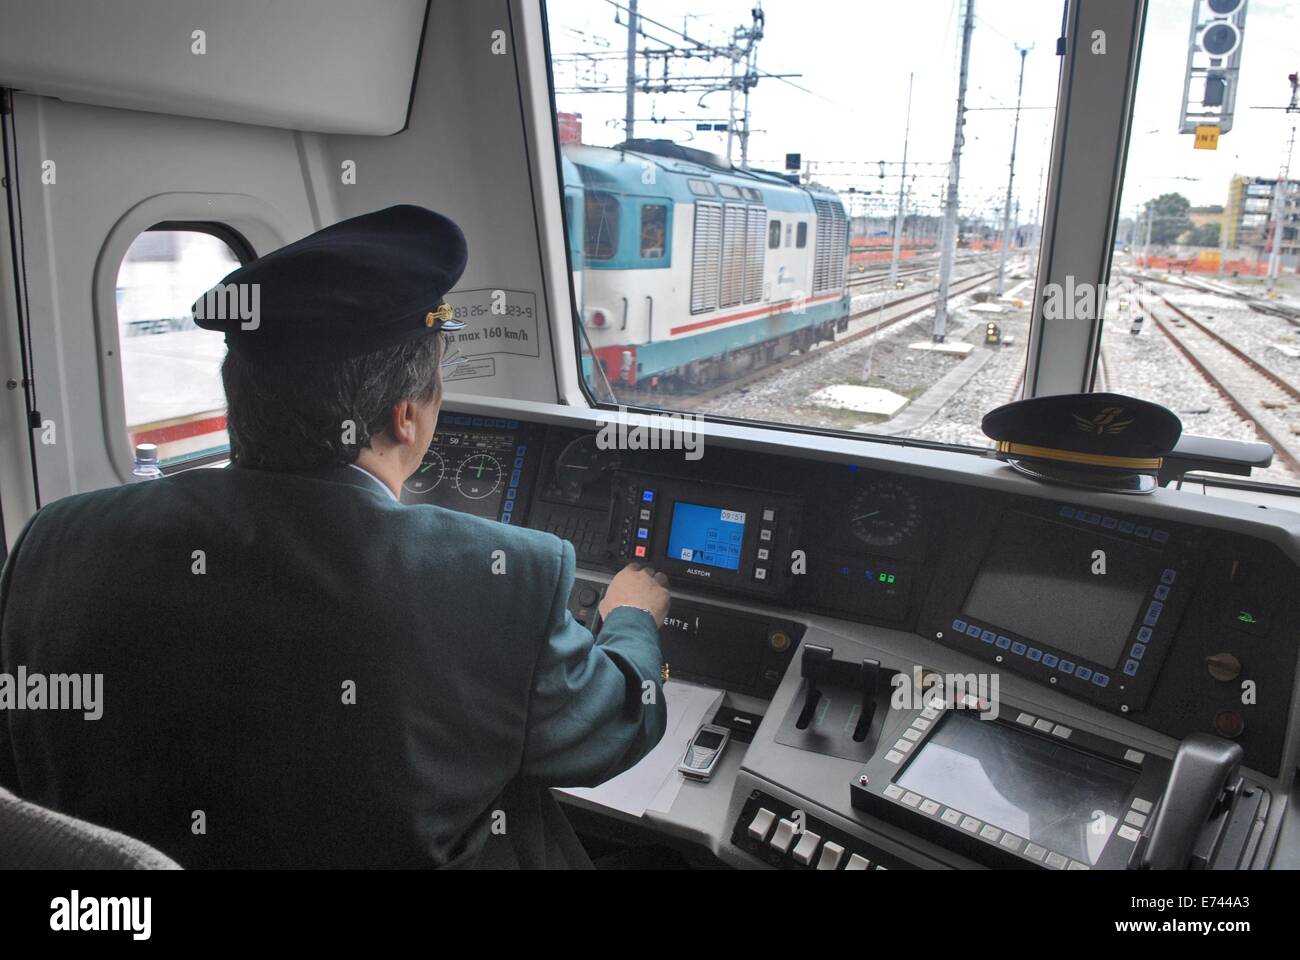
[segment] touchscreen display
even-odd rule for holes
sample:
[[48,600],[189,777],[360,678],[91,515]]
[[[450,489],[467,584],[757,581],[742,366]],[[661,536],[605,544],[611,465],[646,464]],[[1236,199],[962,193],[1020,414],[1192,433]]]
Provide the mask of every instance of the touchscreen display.
[[678,501],[674,505],[666,555],[674,560],[733,571],[739,569],[746,516],[744,512]]
[[952,711],[895,781],[899,785],[1039,845],[1090,865],[1095,864],[1125,807],[1138,777],[1137,772],[1067,746],[1061,741],[1039,737],[996,722],[981,720],[973,712]]
[[1003,522],[967,596],[963,611],[973,618],[1106,667],[1116,667],[1129,640],[1132,627],[1164,564],[1158,550],[1105,534],[1023,514],[1008,513]]

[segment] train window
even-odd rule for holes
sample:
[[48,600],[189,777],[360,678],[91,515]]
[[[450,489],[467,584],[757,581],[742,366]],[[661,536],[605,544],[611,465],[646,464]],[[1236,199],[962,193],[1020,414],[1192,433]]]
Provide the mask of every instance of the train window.
[[618,248],[619,214],[619,198],[608,192],[588,190],[585,196],[584,214],[585,232],[584,254],[588,259],[599,260],[610,260],[616,255]]
[[252,256],[241,239],[206,225],[164,224],[145,231],[134,240],[123,259],[116,278],[116,303],[127,435],[131,444],[155,442],[164,467],[221,454],[229,447],[225,425],[225,400],[218,367],[226,349],[222,334],[197,328],[192,320],[191,305],[202,293]]
[[[879,34],[870,3],[836,0],[813,5],[791,0],[721,0],[707,5],[677,0],[631,5],[603,0],[546,3],[548,61],[566,190],[617,196],[624,212],[623,242],[650,245],[641,228],[641,207],[658,202],[667,207],[664,261],[606,249],[583,274],[583,313],[574,315],[577,360],[590,401],[795,426],[861,437],[873,434],[986,450],[982,415],[1020,393],[1032,310],[1038,240],[1061,60],[1055,55],[1062,5],[1022,0],[972,6],[950,0],[915,0],[894,10],[881,56],[862,57],[859,38]],[[597,314],[626,316],[626,323],[598,327],[584,319]],[[964,74],[964,112],[959,123],[955,107]],[[961,173],[951,202],[947,182],[954,169]],[[936,310],[941,281],[949,297]],[[716,67],[734,63],[735,78]],[[581,113],[582,128],[564,118]]]
[[643,204],[641,208],[640,235],[640,254],[643,259],[660,259],[665,257],[667,225],[667,206],[662,204]]
[[[1270,443],[1276,451],[1271,467],[1252,472],[1252,480],[1300,487],[1300,233],[1300,156],[1291,156],[1297,93],[1294,16],[1286,6],[1252,4],[1244,22],[1245,3],[1199,4],[1200,21],[1193,30],[1193,3],[1151,0],[1146,17],[1137,90],[1097,366],[1093,378],[1094,389],[1137,396],[1163,404],[1178,414],[1188,434]],[[1204,44],[1225,43],[1222,62],[1212,64]],[[1209,38],[1204,31],[1213,16],[1222,21]]]

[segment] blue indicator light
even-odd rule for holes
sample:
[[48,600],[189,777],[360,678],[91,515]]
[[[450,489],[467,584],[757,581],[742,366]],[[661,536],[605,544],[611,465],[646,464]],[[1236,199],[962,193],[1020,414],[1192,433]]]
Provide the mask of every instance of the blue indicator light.
[[510,484],[512,486],[518,486],[520,480],[521,472],[520,470],[513,470],[511,475]]
[[1165,585],[1160,585],[1155,588],[1154,597],[1158,600],[1163,601],[1169,596],[1169,587]]
[[1117,525],[1118,521],[1112,517],[1104,517],[1101,526],[1106,529],[1114,529]]
[[1144,644],[1150,641],[1153,634],[1152,628],[1144,626],[1144,627],[1139,628],[1136,638],[1137,642]]
[[1103,673],[1093,673],[1091,683],[1100,687],[1106,687],[1110,680],[1109,676]]
[[655,493],[653,490],[648,489],[643,491],[642,497],[643,501],[648,503],[654,501]]
[[1148,626],[1155,626],[1158,621],[1163,609],[1163,603],[1156,601],[1152,601],[1148,608],[1143,623]]
[[502,514],[501,522],[505,524],[510,524],[512,515],[510,512],[507,512]]
[[1041,661],[1043,654],[1041,650],[1037,648],[1029,647],[1026,653],[1027,659],[1034,662]]
[[1162,570],[1161,579],[1162,584],[1170,585],[1174,583],[1176,578],[1176,570],[1169,568]]
[[981,634],[981,640],[985,643],[993,643],[996,639],[996,634],[990,630],[984,630]]
[[1124,665],[1123,672],[1128,676],[1135,676],[1138,671],[1140,665],[1138,661],[1134,659],[1128,659]]
[[996,639],[996,646],[1000,649],[1004,650],[1009,649],[1011,645],[1011,641],[1008,637],[999,635]]
[[1019,656],[1023,656],[1026,652],[1027,648],[1025,644],[1021,642],[1014,642],[1011,646],[1012,653]]
[[1130,521],[1121,521],[1119,525],[1119,530],[1123,533],[1132,533],[1134,529],[1134,523]]
[[967,627],[966,621],[957,619],[952,622],[952,629],[960,633],[964,633]]
[[1075,668],[1075,677],[1082,681],[1088,681],[1092,676],[1092,670],[1081,665]]
[[1060,672],[1073,673],[1075,665],[1072,661],[1064,660],[1059,660],[1058,669]]
[[1129,653],[1130,657],[1136,660],[1141,660],[1145,654],[1147,647],[1143,644],[1134,642]]
[[981,634],[981,628],[975,624],[969,624],[966,631],[967,635],[978,638]]
[[1048,654],[1043,654],[1042,661],[1043,665],[1049,668],[1055,668],[1058,662],[1058,658],[1056,655]]

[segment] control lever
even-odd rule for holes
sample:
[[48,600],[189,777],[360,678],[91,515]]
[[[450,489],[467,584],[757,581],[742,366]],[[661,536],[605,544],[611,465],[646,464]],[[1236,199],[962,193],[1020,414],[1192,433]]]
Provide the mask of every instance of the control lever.
[[1146,830],[1138,840],[1129,861],[1129,869],[1183,869],[1206,866],[1213,856],[1213,849],[1204,851],[1192,862],[1198,840],[1208,823],[1218,834],[1230,815],[1232,806],[1240,791],[1241,778],[1236,774],[1244,754],[1241,745],[1207,734],[1194,733],[1184,739],[1177,750],[1164,794]]
[[859,718],[854,730],[853,739],[859,742],[865,739],[876,709],[875,695],[880,672],[879,661],[864,658],[860,663],[834,660],[834,648],[805,642],[802,648],[801,675],[807,682],[804,705],[796,724],[798,730],[807,728],[823,695],[822,686],[836,686],[861,692],[861,708]]

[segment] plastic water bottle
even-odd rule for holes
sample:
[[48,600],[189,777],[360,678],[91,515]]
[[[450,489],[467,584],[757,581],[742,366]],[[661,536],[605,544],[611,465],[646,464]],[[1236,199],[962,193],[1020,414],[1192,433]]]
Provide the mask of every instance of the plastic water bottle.
[[133,474],[133,482],[140,482],[148,480],[161,479],[163,475],[158,463],[158,449],[156,444],[148,443],[140,443],[135,446],[135,460]]

